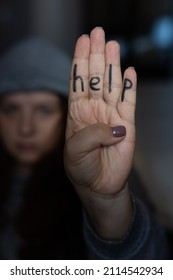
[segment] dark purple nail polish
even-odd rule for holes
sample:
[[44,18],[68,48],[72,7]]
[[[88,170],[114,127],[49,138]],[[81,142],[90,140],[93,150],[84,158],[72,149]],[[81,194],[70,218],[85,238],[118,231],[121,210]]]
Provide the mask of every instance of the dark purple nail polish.
[[118,126],[110,128],[112,129],[112,133],[114,137],[122,137],[126,135],[126,128],[123,126]]

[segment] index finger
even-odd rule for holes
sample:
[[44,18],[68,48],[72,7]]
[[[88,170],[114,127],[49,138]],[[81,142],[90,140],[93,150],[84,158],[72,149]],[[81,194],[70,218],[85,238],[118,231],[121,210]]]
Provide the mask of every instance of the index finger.
[[70,82],[70,86],[69,99],[71,100],[75,100],[81,98],[88,98],[89,92],[88,80],[89,78],[89,66],[90,46],[90,39],[88,35],[84,35],[80,36],[76,43],[74,54],[74,56],[71,69]]

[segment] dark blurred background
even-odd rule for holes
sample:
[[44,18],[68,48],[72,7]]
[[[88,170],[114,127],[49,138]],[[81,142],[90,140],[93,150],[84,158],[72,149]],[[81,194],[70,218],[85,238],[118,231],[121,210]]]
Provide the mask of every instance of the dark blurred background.
[[173,171],[173,73],[173,1],[169,0],[115,0],[44,0],[0,0],[0,54],[2,54],[11,44],[24,37],[30,35],[38,35],[49,39],[59,45],[72,55],[75,42],[78,36],[84,33],[89,33],[92,28],[96,26],[102,26],[106,32],[107,39],[117,39],[121,45],[122,69],[124,70],[128,66],[135,66],[138,73],[138,93],[136,118],[137,132],[137,141],[134,165],[139,174],[140,178],[157,210],[156,212],[160,220],[169,228],[173,228],[173,185],[172,181]]
[[105,1],[101,0],[39,0],[0,0],[0,30],[1,34],[0,51],[3,52],[12,43],[24,36],[29,35],[40,35],[56,42],[72,54],[75,40],[81,33],[87,33],[95,26],[103,26],[106,32],[108,39],[118,39],[122,46],[122,58],[123,66],[134,64],[138,69],[138,73],[148,77],[155,76],[168,77],[172,71],[172,61],[170,57],[173,41],[173,21],[172,17],[173,11],[173,5],[171,0],[164,0],[160,1],[154,0],[116,0],[118,1],[109,0]]

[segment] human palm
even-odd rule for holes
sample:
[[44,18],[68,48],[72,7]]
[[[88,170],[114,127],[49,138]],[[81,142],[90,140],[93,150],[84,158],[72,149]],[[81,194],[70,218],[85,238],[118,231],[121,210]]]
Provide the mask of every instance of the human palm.
[[[89,36],[83,35],[77,40],[74,56],[71,73],[69,104],[66,135],[65,164],[67,173],[75,186],[85,187],[93,192],[101,194],[115,194],[121,190],[125,183],[132,165],[135,141],[135,131],[134,120],[136,93],[136,74],[133,68],[129,68],[125,71],[123,82],[122,79],[120,65],[120,53],[119,46],[116,41],[111,41],[105,44],[105,35],[103,29],[99,28],[94,28]],[[118,128],[118,137],[114,137],[110,128]],[[126,135],[122,134],[122,129],[126,127]]]

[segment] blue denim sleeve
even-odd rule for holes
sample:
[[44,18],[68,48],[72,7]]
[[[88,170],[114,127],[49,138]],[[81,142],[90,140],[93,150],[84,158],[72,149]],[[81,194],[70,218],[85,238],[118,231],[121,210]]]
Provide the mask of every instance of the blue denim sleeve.
[[166,238],[164,230],[157,222],[149,213],[144,204],[139,200],[132,195],[133,203],[133,216],[131,224],[128,231],[121,241],[102,240],[94,231],[90,223],[89,218],[86,212],[84,210],[84,235],[88,253],[88,259],[107,260],[131,260],[144,259],[148,260],[153,259],[168,259],[168,254]]

